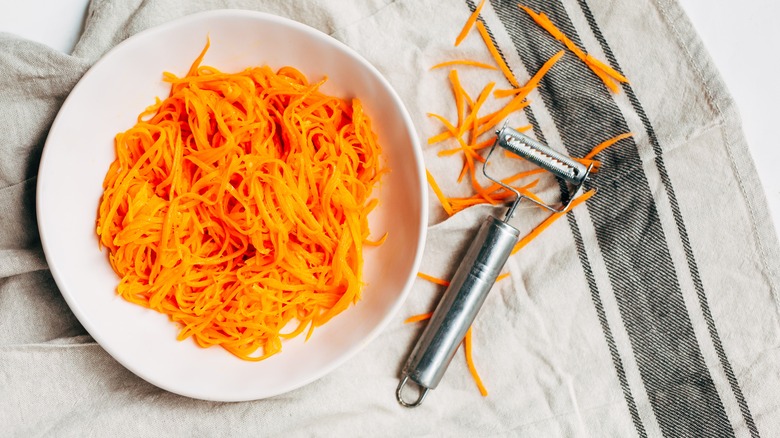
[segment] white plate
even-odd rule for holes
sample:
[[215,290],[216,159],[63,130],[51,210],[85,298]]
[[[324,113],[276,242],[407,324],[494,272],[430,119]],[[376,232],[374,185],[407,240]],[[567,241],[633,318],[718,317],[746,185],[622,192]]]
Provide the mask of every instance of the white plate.
[[[423,248],[427,221],[427,194],[419,145],[409,116],[395,92],[377,70],[345,45],[310,27],[280,17],[249,11],[223,10],[192,15],[133,36],[110,51],[86,73],[65,102],[50,131],[41,160],[37,190],[37,214],[42,243],[52,274],[69,306],[93,338],[119,362],[146,381],[175,393],[199,399],[230,401],[258,399],[284,393],[318,379],[348,359],[376,336],[390,321],[404,301],[416,273]],[[119,277],[110,269],[105,251],[100,252],[95,231],[96,213],[105,173],[114,159],[113,140],[117,133],[132,127],[138,114],[158,97],[168,95],[168,86],[161,81],[163,70],[183,76],[209,37],[212,45],[203,62],[229,72],[264,63],[274,68],[289,65],[299,69],[313,82],[328,75],[323,92],[343,97],[360,97],[373,121],[391,171],[384,177],[378,192],[380,203],[370,218],[373,235],[390,234],[386,244],[366,250],[364,299],[316,331],[308,343],[299,338],[285,343],[280,354],[259,363],[241,361],[220,348],[199,349],[192,340],[176,341],[177,327],[163,315],[126,302],[114,293]]]

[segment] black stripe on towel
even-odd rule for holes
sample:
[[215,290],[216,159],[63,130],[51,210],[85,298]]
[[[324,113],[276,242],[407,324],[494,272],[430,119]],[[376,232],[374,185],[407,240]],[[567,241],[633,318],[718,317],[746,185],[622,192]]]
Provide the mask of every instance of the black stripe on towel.
[[[635,144],[632,138],[603,153],[603,163],[597,183],[600,193],[587,203],[610,280],[644,385],[660,428],[666,436],[733,436],[734,432],[701,353],[685,304],[655,203]],[[628,131],[627,123],[604,85],[580,60],[568,52],[542,81],[540,92],[569,153],[581,157],[598,143]],[[511,37],[527,71],[534,72],[562,47],[515,5],[492,0],[494,8]],[[560,1],[531,0],[524,3],[535,10],[543,10],[575,43],[579,43],[575,30]]]
[[[686,226],[679,207],[674,189],[664,164],[661,147],[652,125],[630,84],[624,84],[623,87],[633,107],[643,124],[656,156],[655,162],[670,203],[672,211],[681,239],[702,312],[719,359],[739,406],[744,420],[753,438],[759,437],[758,430],[729,360],[726,354],[711,312],[701,279],[695,257],[689,240]],[[598,41],[610,65],[622,74],[622,70],[595,19],[586,1],[578,0],[581,9],[588,22],[592,32]]]
[[[573,213],[568,213],[567,217],[574,239],[577,251],[598,317],[612,360],[632,421],[639,437],[646,438],[647,434],[639,416],[637,407],[627,379],[623,363],[618,351],[606,314],[585,247],[577,221]],[[535,137],[543,143],[547,142],[531,107],[527,106],[524,110],[526,116],[533,129]],[[506,59],[489,26],[480,18],[505,64]],[[472,12],[476,9],[475,4],[470,0],[465,1]]]

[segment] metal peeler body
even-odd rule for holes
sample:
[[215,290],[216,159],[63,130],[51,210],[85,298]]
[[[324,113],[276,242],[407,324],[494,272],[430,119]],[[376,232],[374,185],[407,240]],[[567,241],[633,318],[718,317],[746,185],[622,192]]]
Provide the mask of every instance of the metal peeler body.
[[[497,132],[497,139],[486,158],[483,171],[486,177],[516,194],[516,198],[502,220],[489,215],[482,224],[424,331],[406,362],[402,372],[402,378],[396,390],[396,397],[399,403],[406,407],[415,407],[421,404],[430,390],[437,387],[454,355],[519,239],[519,231],[508,223],[519,203],[526,198],[553,212],[565,211],[572,199],[578,196],[590,173],[590,168],[508,127],[504,127]],[[574,193],[563,207],[555,208],[523,195],[517,190],[490,176],[485,169],[490,157],[497,145],[532,162],[576,186]],[[403,390],[410,380],[420,387],[420,393],[415,401],[404,400]]]

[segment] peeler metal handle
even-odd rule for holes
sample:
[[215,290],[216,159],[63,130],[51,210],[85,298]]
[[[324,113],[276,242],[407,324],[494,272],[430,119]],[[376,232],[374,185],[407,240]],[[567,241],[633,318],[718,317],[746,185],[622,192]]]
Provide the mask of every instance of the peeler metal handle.
[[[409,357],[402,371],[402,378],[396,390],[396,398],[401,405],[408,407],[416,407],[422,403],[429,390],[436,388],[443,376],[449,364],[501,271],[519,237],[519,231],[505,222],[491,216],[484,221],[421,336]],[[403,398],[402,390],[409,380],[420,386],[421,392],[416,401],[408,402]]]

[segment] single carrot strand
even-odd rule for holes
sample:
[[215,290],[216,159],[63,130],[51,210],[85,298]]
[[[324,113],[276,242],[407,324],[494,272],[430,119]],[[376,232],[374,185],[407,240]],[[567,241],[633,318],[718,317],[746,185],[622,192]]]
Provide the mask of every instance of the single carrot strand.
[[477,370],[473,360],[472,341],[472,326],[467,331],[463,342],[464,344],[464,350],[466,358],[466,361],[469,371],[473,378],[479,390],[480,394],[484,397],[488,396],[488,391],[487,391]]
[[457,115],[457,127],[460,127],[462,125],[464,116],[464,101],[463,90],[460,84],[457,71],[458,70],[452,69],[449,75],[449,78],[451,82],[454,95],[455,99]]
[[426,168],[426,174],[427,180],[429,184],[439,200],[443,208],[448,215],[452,216],[453,213],[452,208],[447,198],[443,193],[433,177],[430,172]]
[[449,286],[450,282],[446,280],[435,277],[432,276],[418,271],[417,276],[420,278],[442,286]]
[[498,66],[510,84],[516,88],[521,88],[517,80],[499,53],[485,27],[481,21],[477,21],[476,26],[488,50]]
[[595,147],[589,153],[582,158],[586,159],[590,159],[605,149],[613,145],[621,140],[628,138],[633,136],[633,133],[625,133],[617,136],[611,139],[605,141],[601,143]]
[[499,275],[496,280],[497,282],[507,278],[511,275],[508,273],[504,273]]
[[456,65],[463,65],[492,70],[497,70],[498,68],[492,65],[472,60],[466,59],[456,59],[436,64],[430,68],[431,70]]
[[388,237],[388,233],[386,231],[381,238],[375,241],[369,240],[368,239],[364,240],[364,244],[371,246],[380,246],[385,243]]
[[558,219],[582,203],[586,201],[595,194],[595,190],[589,190],[572,201],[568,209],[562,212],[552,214],[518,242],[512,250],[513,255],[537,237],[547,228]]
[[457,47],[465,38],[477,20],[482,9],[485,3],[485,0],[482,0],[477,6],[473,12],[469,17],[463,27],[460,33],[457,37],[454,45]]
[[523,86],[524,87],[508,89],[503,89],[495,90],[493,94],[495,98],[502,98],[507,97],[514,96],[520,93],[530,92],[532,89],[531,87]]
[[619,82],[623,83],[627,83],[629,81],[626,77],[610,66],[587,53],[586,57],[586,61],[594,65],[600,69]]
[[431,318],[433,314],[432,312],[428,312],[430,313],[425,313],[411,316],[405,320],[404,319],[404,323],[413,323],[422,321],[427,320]]
[[537,71],[523,88],[533,88],[537,87],[541,80],[546,74],[564,54],[563,49],[554,55],[544,63],[542,67]]

